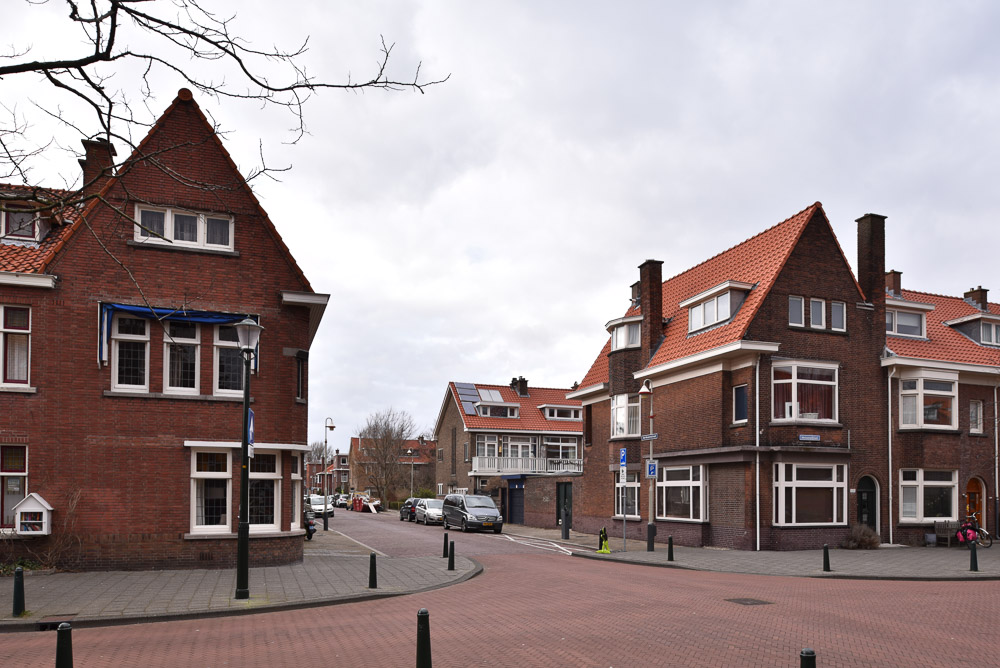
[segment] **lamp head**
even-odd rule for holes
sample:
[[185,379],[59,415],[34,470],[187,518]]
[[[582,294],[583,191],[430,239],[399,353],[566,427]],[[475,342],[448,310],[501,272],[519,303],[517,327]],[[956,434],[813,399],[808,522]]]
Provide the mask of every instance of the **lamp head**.
[[652,393],[651,382],[649,379],[644,380],[641,388],[638,393],[641,395],[647,395]]
[[263,329],[257,322],[248,317],[233,326],[236,330],[240,349],[244,351],[250,350],[252,351],[256,349],[259,341],[260,334]]

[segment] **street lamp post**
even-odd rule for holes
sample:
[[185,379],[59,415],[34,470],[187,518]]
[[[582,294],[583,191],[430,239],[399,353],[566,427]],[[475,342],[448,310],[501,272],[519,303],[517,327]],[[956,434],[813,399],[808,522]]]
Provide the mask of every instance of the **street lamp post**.
[[410,497],[413,497],[413,468],[414,462],[413,453],[412,449],[408,449],[407,454],[411,459],[411,466],[410,489]]
[[[652,543],[652,539],[655,534],[655,522],[654,518],[655,508],[655,479],[649,479],[648,507],[647,542],[647,549],[651,549]],[[639,392],[640,396],[647,395],[649,399],[649,435],[653,435],[653,409],[651,381],[646,378]],[[653,461],[653,440],[649,438],[649,462]]]
[[237,578],[235,599],[249,599],[249,425],[250,379],[251,362],[258,344],[262,327],[249,317],[235,325],[240,349],[244,363],[243,388],[243,423],[241,449],[240,510],[238,532]]
[[329,475],[326,464],[327,456],[327,432],[335,430],[335,425],[332,424],[332,418],[327,417],[325,422],[323,460],[323,485],[324,507],[324,532],[329,530],[328,523],[329,525],[328,514],[329,510],[328,505]]

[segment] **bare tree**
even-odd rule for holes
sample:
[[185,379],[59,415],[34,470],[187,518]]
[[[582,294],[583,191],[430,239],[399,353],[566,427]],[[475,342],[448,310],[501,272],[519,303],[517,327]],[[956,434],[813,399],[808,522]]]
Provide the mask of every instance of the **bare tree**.
[[310,444],[310,461],[317,462],[321,462],[325,458],[329,461],[333,456],[334,449],[322,441],[316,441]]
[[406,411],[399,411],[390,407],[368,416],[366,422],[359,435],[360,446],[356,455],[360,470],[369,486],[375,489],[378,496],[385,499],[386,492],[399,484],[406,465],[405,454],[407,440],[412,438],[416,428],[413,418]]

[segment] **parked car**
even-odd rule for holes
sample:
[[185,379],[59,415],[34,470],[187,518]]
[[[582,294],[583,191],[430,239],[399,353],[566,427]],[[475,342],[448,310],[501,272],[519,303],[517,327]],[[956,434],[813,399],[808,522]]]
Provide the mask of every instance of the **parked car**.
[[503,518],[491,498],[486,496],[474,495],[449,494],[445,497],[442,508],[443,514],[443,525],[446,530],[451,526],[460,527],[463,532],[482,529],[491,529],[498,534],[502,532]]
[[415,521],[415,508],[417,500],[419,499],[410,497],[406,499],[400,508],[400,521],[406,520],[411,521]]
[[349,496],[348,494],[336,494],[335,497],[335,506],[337,507],[346,508],[348,504]]
[[443,518],[442,511],[443,503],[443,499],[430,499],[422,498],[417,501],[415,512],[415,521],[419,523],[422,522],[426,525],[434,523],[443,523]]
[[324,507],[327,515],[331,517],[334,516],[334,496],[330,496],[326,497],[326,505],[324,506],[324,495],[309,495],[307,498],[307,503],[318,517],[324,517]]

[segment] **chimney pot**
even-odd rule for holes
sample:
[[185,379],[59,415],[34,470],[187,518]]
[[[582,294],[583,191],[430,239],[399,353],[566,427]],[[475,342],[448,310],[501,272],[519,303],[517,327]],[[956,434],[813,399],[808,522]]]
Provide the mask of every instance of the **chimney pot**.
[[885,284],[886,290],[896,297],[901,297],[901,272],[896,270],[890,270],[885,273]]
[[99,138],[94,140],[86,139],[82,140],[85,157],[79,160],[83,173],[83,184],[82,193],[86,196],[100,191],[108,180],[114,173],[114,158],[116,151],[113,145],[104,138]]

